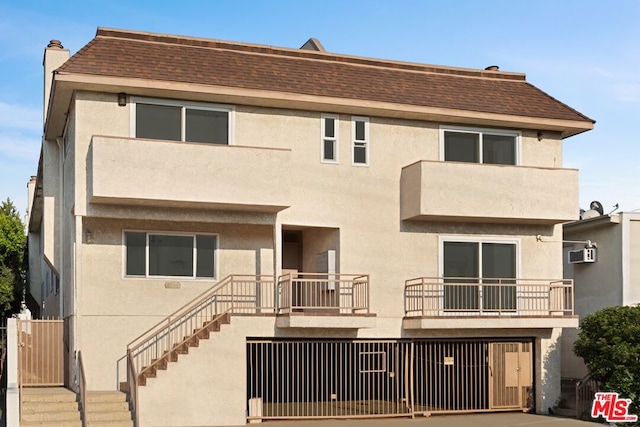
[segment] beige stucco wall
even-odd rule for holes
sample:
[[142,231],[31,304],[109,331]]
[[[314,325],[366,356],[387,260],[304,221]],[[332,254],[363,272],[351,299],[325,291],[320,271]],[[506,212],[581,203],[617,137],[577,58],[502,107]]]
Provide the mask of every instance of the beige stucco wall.
[[[372,117],[370,121],[370,166],[352,166],[350,115],[339,115],[338,165],[320,162],[320,113],[237,106],[235,112],[235,145],[285,149],[287,160],[280,162],[280,153],[268,170],[272,174],[255,181],[265,189],[242,202],[261,204],[269,194],[286,195],[288,208],[278,213],[219,210],[208,206],[163,204],[166,198],[148,181],[153,206],[135,206],[117,197],[107,197],[99,204],[91,202],[92,175],[91,142],[95,135],[113,136],[118,144],[130,136],[130,102],[124,107],[117,106],[116,96],[82,92],[76,94],[73,154],[73,212],[79,219],[68,223],[69,243],[75,242],[78,256],[73,275],[78,312],[76,349],[82,349],[90,389],[113,389],[118,381],[116,364],[125,353],[127,343],[175,309],[216,283],[212,281],[182,280],[178,289],[164,287],[166,280],[123,278],[122,229],[219,233],[219,279],[233,273],[274,274],[273,236],[283,228],[303,229],[305,267],[313,265],[314,255],[330,248],[338,252],[339,272],[370,274],[371,312],[376,314],[375,327],[361,330],[277,330],[273,318],[262,319],[259,327],[250,326],[259,320],[233,319],[231,333],[200,348],[201,361],[174,364],[166,374],[178,379],[187,374],[195,383],[166,381],[163,374],[141,394],[141,405],[153,400],[159,409],[173,407],[162,400],[167,387],[176,392],[186,387],[203,387],[202,397],[221,392],[219,405],[209,405],[220,413],[214,424],[239,423],[244,419],[244,343],[247,336],[288,336],[392,338],[407,336],[402,327],[404,280],[417,276],[440,276],[440,243],[443,238],[505,239],[519,244],[519,278],[562,278],[560,226],[548,225],[410,222],[400,220],[400,181],[402,168],[419,160],[439,160],[439,124]],[[154,142],[155,149],[144,150],[144,158],[157,167],[164,166],[177,181],[203,186],[194,192],[215,199],[216,184],[224,184],[227,195],[233,196],[232,180],[216,181],[216,169],[182,171],[174,166],[189,159],[166,155],[162,148],[181,144]],[[521,145],[523,165],[549,168],[561,167],[561,142],[557,135],[544,136],[541,142],[534,132],[523,132]],[[236,181],[255,173],[256,165],[235,160],[229,166]],[[541,406],[554,399],[543,390],[560,386],[554,376],[539,370],[545,388],[539,390]],[[102,164],[102,180],[112,191],[127,191],[128,181],[108,176],[108,167]],[[527,331],[492,330],[487,320],[487,335],[497,337],[534,336],[535,321]],[[222,375],[234,383],[212,388],[205,379]],[[198,146],[197,152],[234,150],[230,147]],[[458,336],[454,330],[443,335],[431,330],[418,336]],[[168,422],[161,409],[150,424]],[[536,351],[547,352],[546,338],[541,338]],[[542,243],[535,240],[540,233],[554,243]],[[195,367],[206,367],[207,377],[195,378],[203,372]],[[230,340],[228,352],[213,351],[225,345]],[[93,240],[90,244],[84,237],[89,230]],[[205,181],[197,179],[198,174],[208,174]],[[231,398],[235,406],[224,406]],[[137,167],[128,172],[134,178]],[[104,145],[114,139],[102,138]]]
[[264,225],[242,225],[85,218],[84,223],[84,234],[91,232],[92,243],[87,243],[85,238],[82,247],[82,273],[80,279],[82,292],[79,304],[82,308],[78,326],[79,338],[78,346],[83,352],[86,363],[87,378],[90,389],[110,389],[116,386],[116,361],[124,355],[128,343],[159,321],[212,286],[216,281],[195,279],[172,280],[164,279],[124,278],[122,230],[139,230],[199,233],[218,233],[219,279],[231,274],[273,274],[272,227]]

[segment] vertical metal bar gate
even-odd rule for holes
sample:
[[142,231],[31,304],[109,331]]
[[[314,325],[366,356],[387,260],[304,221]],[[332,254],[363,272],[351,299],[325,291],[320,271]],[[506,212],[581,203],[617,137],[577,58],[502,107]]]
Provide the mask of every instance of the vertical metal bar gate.
[[21,386],[65,386],[65,360],[64,337],[64,320],[18,320],[19,365]]
[[487,340],[248,340],[247,345],[247,392],[249,420],[336,418],[367,418],[455,412],[473,412],[522,409],[531,404],[530,397],[532,380],[531,363],[531,342],[493,343]]

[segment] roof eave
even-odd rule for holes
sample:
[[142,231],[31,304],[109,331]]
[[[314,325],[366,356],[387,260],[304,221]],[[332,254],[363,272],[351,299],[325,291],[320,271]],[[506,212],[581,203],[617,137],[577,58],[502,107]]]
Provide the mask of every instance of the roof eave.
[[54,78],[55,89],[51,98],[49,111],[45,128],[45,138],[50,140],[62,135],[72,95],[75,90],[82,90],[114,93],[125,92],[131,95],[180,99],[199,101],[318,111],[431,121],[445,123],[501,127],[558,132],[565,138],[593,129],[594,122],[587,120],[568,120],[490,113],[467,110],[423,106],[356,99],[343,98],[254,89],[153,80],[58,72]]

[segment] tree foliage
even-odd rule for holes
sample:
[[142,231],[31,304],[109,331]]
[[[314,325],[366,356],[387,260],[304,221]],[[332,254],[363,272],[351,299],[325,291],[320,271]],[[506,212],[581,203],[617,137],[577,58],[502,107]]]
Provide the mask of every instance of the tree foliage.
[[593,379],[599,381],[603,391],[618,392],[622,397],[632,399],[631,413],[640,414],[640,305],[630,306],[609,307],[586,316],[580,324],[580,332],[574,347],[575,354],[583,358]]
[[0,312],[5,316],[13,312],[19,311],[21,301],[25,284],[26,271],[25,262],[26,237],[24,231],[24,226],[17,210],[9,198],[0,205]]

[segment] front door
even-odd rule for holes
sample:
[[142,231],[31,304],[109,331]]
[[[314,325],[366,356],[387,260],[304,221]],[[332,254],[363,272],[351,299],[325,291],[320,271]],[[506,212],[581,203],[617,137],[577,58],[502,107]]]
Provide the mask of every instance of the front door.
[[490,396],[490,409],[525,409],[532,406],[532,355],[530,342],[509,342],[507,343],[491,343],[489,353],[490,386],[489,390]]

